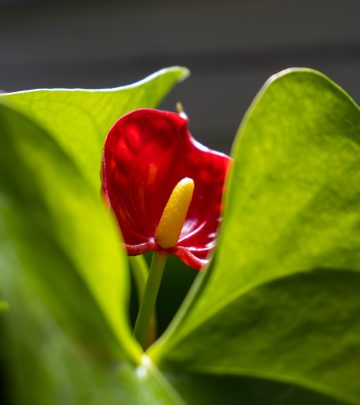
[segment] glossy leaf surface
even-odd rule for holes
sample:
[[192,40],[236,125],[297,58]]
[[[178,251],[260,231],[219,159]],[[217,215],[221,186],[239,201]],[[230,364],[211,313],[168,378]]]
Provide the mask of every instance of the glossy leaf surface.
[[191,297],[164,338],[150,350],[150,355],[160,367],[176,375],[179,369],[210,376],[252,377],[292,384],[353,403],[360,403],[360,371],[358,359],[360,352],[360,271],[360,108],[337,86],[321,74],[310,70],[294,69],[283,73],[271,79],[257,97],[245,118],[233,151],[234,163],[220,239],[215,259],[206,273],[199,277]]

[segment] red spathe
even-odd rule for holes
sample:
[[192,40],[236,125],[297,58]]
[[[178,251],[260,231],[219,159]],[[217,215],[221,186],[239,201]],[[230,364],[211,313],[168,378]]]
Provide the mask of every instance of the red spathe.
[[181,114],[150,109],[140,109],[129,113],[118,120],[111,129],[105,142],[102,166],[102,184],[103,192],[118,220],[129,255],[142,254],[150,250],[163,250],[153,238],[165,206],[173,189],[180,180],[186,177],[192,178],[195,184],[194,193],[178,243],[174,248],[166,249],[169,253],[176,255],[189,266],[199,269],[208,263],[209,254],[215,245],[217,231],[221,217],[222,198],[225,178],[231,159],[227,156],[204,147],[193,139],[187,128],[188,120]]

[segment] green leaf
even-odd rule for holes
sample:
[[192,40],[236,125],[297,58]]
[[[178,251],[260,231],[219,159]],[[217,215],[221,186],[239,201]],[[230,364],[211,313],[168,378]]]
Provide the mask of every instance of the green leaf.
[[184,79],[190,74],[186,68],[178,67],[171,68],[163,69],[132,85],[115,88],[91,90],[81,89],[44,89],[0,94],[0,102],[6,102],[18,111],[26,115],[47,130],[76,163],[87,179],[98,189],[100,188],[99,171],[103,145],[106,135],[111,127],[119,117],[132,110],[144,107],[156,107],[177,82]]
[[[121,341],[124,347],[128,346],[129,354],[133,351],[126,322],[127,282],[126,262],[120,248],[120,240],[115,224],[97,194],[89,187],[78,169],[48,134],[21,116],[4,106],[0,106],[0,127],[1,137],[0,164],[1,272],[3,293],[12,308],[15,292],[8,298],[10,291],[18,285],[25,285],[35,283],[46,297],[46,303],[53,306],[53,310],[66,322],[71,313],[71,321],[68,326],[77,329],[76,333],[87,339],[95,339],[104,343],[114,345],[116,341]],[[99,325],[100,319],[102,327],[93,335],[89,335],[83,325]],[[109,328],[113,335],[110,342]]]
[[149,352],[150,357],[163,369],[176,375],[178,370],[221,378],[225,376],[259,378],[275,382],[287,383],[356,404],[360,403],[359,368],[360,342],[360,209],[360,110],[351,98],[330,80],[319,73],[306,69],[292,69],[275,76],[267,82],[248,112],[240,129],[233,152],[234,162],[228,188],[225,215],[216,255],[209,269],[199,277],[186,304],[168,332]]
[[[140,106],[152,107],[186,71],[174,68],[159,73],[136,85],[112,91],[35,91],[2,96],[0,103],[0,283],[2,296],[9,304],[9,310],[1,314],[0,353],[6,354],[0,365],[7,370],[12,403],[44,404],[127,403],[130,397],[134,403],[181,403],[180,399],[151,363],[147,362],[131,334],[127,318],[128,290],[128,271],[117,225],[100,197],[98,181],[103,140],[112,121],[127,110]],[[100,100],[103,114],[98,116]]]
[[8,305],[7,302],[3,301],[0,300],[0,312],[6,311],[8,309]]

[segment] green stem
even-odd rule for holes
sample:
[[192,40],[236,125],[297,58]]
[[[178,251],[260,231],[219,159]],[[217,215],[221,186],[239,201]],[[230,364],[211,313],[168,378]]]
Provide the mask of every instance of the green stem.
[[[144,295],[145,287],[148,279],[149,269],[143,256],[137,255],[139,256],[129,256],[130,267],[134,278],[137,289],[138,301],[140,303]],[[144,349],[148,348],[156,340],[157,334],[157,325],[156,312],[155,309],[150,320],[148,329],[146,337],[144,343]]]
[[144,346],[144,342],[147,334],[150,320],[154,311],[156,300],[161,282],[167,258],[167,254],[161,253],[154,251],[147,281],[143,297],[140,306],[134,329],[134,335],[141,345]]

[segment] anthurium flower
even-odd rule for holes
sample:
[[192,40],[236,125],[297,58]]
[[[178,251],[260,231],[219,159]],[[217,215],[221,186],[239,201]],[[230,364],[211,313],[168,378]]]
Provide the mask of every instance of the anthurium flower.
[[209,254],[214,247],[221,214],[222,197],[225,179],[230,160],[226,155],[210,150],[194,140],[188,130],[188,120],[183,113],[175,113],[150,109],[138,109],[120,118],[111,129],[105,142],[102,166],[102,186],[104,195],[115,213],[123,235],[128,254],[135,255],[142,254],[150,250],[164,251],[177,256],[189,266],[199,269],[208,263]]

